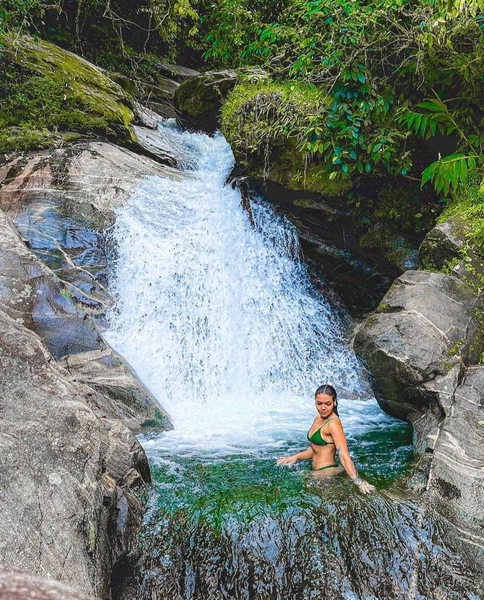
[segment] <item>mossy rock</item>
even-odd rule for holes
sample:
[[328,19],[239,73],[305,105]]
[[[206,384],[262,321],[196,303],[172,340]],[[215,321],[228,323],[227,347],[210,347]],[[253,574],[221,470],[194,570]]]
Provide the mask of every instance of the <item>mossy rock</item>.
[[223,102],[238,81],[238,75],[234,70],[214,72],[208,72],[195,76],[183,83],[176,89],[174,97],[175,108],[178,114],[178,118],[181,124],[191,129],[204,131],[208,133],[212,133],[219,128],[219,120],[220,110]]
[[477,181],[470,181],[466,186],[459,189],[454,198],[439,218],[439,223],[427,235],[420,248],[420,263],[423,268],[451,274],[465,281],[478,290],[482,290],[484,286],[484,187]]
[[408,240],[392,231],[389,227],[382,223],[377,223],[364,234],[360,237],[359,241],[361,248],[372,248],[380,250],[383,256],[402,273],[409,269],[416,268],[418,256],[416,249]]
[[341,196],[353,186],[350,179],[331,179],[326,165],[316,162],[307,162],[305,154],[293,133],[296,127],[309,122],[310,117],[318,111],[324,99],[321,92],[314,88],[303,84],[279,84],[262,77],[255,82],[249,77],[244,80],[243,76],[222,107],[222,131],[232,147],[236,160],[254,177],[277,183],[291,190],[303,190],[309,192],[317,192],[329,197]]
[[[0,100],[1,111],[0,124],[2,129],[16,127],[33,130],[47,130],[51,132],[73,131],[85,133],[98,133],[120,143],[134,143],[135,139],[131,126],[133,101],[131,96],[105,74],[102,70],[83,59],[48,42],[25,36],[16,37],[3,33],[0,37],[0,43],[3,47],[3,67],[6,84]],[[52,136],[45,135],[46,146],[53,144]],[[37,145],[42,141],[35,136]],[[10,130],[12,138],[16,130]],[[25,146],[25,141],[19,144]]]
[[466,234],[469,229],[469,227],[458,214],[438,224],[427,234],[420,247],[419,252],[419,258],[421,267],[426,269],[445,272],[448,266],[453,263],[461,260],[464,247]]

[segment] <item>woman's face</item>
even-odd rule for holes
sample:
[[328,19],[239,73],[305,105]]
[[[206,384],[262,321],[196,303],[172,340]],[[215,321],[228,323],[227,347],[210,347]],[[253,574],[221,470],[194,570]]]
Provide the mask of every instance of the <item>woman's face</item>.
[[318,394],[315,398],[315,405],[318,412],[322,418],[326,418],[330,416],[333,411],[334,407],[334,401],[331,395],[325,394]]

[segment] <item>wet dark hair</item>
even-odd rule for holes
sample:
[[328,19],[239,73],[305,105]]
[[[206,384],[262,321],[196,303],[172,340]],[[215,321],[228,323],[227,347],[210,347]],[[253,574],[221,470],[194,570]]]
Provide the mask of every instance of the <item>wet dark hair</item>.
[[337,406],[337,393],[334,387],[330,385],[326,384],[318,387],[315,393],[315,397],[320,394],[325,394],[331,396],[334,402],[334,411],[337,416],[339,416]]

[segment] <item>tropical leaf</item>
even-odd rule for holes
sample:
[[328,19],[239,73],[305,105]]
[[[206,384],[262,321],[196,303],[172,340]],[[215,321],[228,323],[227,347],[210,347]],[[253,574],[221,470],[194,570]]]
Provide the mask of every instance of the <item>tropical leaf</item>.
[[423,171],[421,181],[421,188],[428,182],[432,183],[437,193],[443,193],[446,197],[450,191],[467,182],[469,173],[476,171],[476,161],[475,156],[471,155],[467,156],[461,153],[454,153],[438,160],[431,164]]

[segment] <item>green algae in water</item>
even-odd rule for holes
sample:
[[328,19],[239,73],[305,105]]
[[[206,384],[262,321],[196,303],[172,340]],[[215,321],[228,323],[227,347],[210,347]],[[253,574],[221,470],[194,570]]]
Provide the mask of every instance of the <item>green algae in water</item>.
[[[264,457],[232,455],[221,459],[165,458],[152,468],[155,484],[152,491],[144,538],[146,560],[140,598],[206,600],[305,600],[309,598],[327,598],[343,600],[393,598],[477,600],[472,590],[477,588],[476,578],[466,568],[458,554],[444,542],[445,526],[410,499],[396,496],[388,488],[404,471],[411,456],[409,426],[399,424],[382,431],[349,439],[357,467],[382,491],[369,496],[361,494],[346,475],[320,480],[312,477],[309,460],[290,468],[274,466],[276,456]],[[441,596],[432,595],[437,588]]]
[[[218,529],[224,519],[236,515],[240,519],[249,521],[262,515],[280,516],[288,507],[309,501],[305,491],[312,480],[310,461],[302,461],[293,467],[275,466],[276,457],[299,451],[300,447],[296,446],[279,451],[266,458],[243,456],[228,456],[218,460],[202,458],[198,459],[189,458],[165,459],[152,468],[154,483],[151,501],[152,511],[173,514],[180,510],[196,513],[203,512],[206,519]],[[411,437],[411,428],[402,422],[382,429],[349,438],[350,449],[356,465],[360,472],[379,488],[385,488],[404,472],[412,456]],[[335,477],[337,487],[353,486],[345,474]]]

